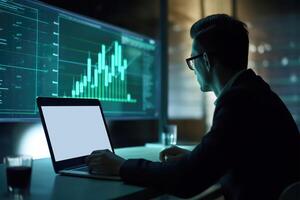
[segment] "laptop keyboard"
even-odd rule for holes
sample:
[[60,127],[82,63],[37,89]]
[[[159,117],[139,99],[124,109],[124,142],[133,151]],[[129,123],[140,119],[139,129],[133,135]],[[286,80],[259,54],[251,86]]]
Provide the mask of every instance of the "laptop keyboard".
[[83,166],[85,167],[81,167],[73,169],[73,170],[80,171],[89,172],[89,170],[88,166]]

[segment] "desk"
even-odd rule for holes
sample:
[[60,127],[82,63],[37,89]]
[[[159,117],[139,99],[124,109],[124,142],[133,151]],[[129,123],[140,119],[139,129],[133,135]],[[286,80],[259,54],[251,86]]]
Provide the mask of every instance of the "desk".
[[[31,200],[45,200],[49,199],[54,200],[74,200],[113,199],[117,198],[124,199],[149,199],[161,195],[161,193],[152,189],[125,184],[121,181],[100,180],[84,178],[55,175],[50,158],[34,160],[31,185],[31,194],[28,199]],[[115,149],[115,153],[127,159],[132,158],[143,158],[154,161],[159,161],[159,152],[162,150],[163,146],[147,145],[149,146],[134,147]],[[6,180],[3,163],[0,166],[0,199],[9,199],[6,193]],[[193,148],[191,146],[187,146],[188,150]]]

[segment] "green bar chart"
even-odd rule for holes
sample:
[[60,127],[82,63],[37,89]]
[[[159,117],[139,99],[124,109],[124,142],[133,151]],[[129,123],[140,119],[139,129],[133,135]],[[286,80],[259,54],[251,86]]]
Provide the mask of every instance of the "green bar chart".
[[132,98],[131,94],[127,90],[127,75],[128,63],[127,59],[122,57],[122,46],[116,40],[112,45],[113,49],[112,53],[107,52],[107,47],[104,45],[99,46],[98,58],[94,63],[91,57],[89,52],[86,60],[86,71],[80,77],[80,79],[73,79],[73,86],[71,90],[71,97],[76,98],[97,98],[103,101],[119,102],[136,103],[137,101],[136,99]]
[[115,33],[103,26],[97,27],[90,24],[79,22],[73,19],[63,16],[59,18],[60,27],[59,32],[59,50],[58,97],[75,98],[100,99],[101,103],[105,115],[110,117],[143,116],[156,114],[157,97],[155,91],[158,90],[155,80],[157,72],[156,70],[155,47],[150,41],[128,35],[128,33],[122,32]]

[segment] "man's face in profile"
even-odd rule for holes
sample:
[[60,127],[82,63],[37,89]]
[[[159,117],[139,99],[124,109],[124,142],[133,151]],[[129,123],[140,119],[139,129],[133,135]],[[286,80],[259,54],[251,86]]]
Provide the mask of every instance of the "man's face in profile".
[[[208,82],[208,72],[202,61],[203,58],[201,57],[199,57],[194,60],[195,65],[195,69],[194,72],[197,78],[197,80],[200,86],[200,88],[202,92],[206,92],[211,91],[211,89]],[[203,53],[204,51],[199,47],[195,44],[195,40],[193,40],[192,51],[191,56],[196,56]]]

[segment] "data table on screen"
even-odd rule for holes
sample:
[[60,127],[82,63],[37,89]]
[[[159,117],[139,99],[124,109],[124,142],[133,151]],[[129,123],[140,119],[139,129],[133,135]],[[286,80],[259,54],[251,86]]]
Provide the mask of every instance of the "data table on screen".
[[101,101],[105,116],[120,118],[124,117],[153,118],[158,117],[159,113],[160,63],[158,54],[159,44],[156,40],[127,30],[59,9],[37,1],[5,0],[0,0],[0,107],[0,115],[1,119],[37,118],[36,96],[75,98],[95,98]]

